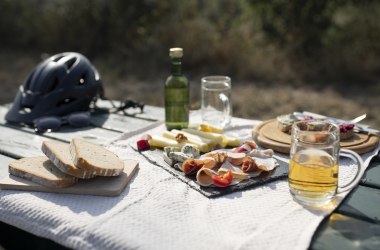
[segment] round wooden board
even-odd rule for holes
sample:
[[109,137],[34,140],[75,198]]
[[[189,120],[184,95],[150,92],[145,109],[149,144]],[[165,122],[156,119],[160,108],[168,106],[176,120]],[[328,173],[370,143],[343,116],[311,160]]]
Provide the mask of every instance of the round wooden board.
[[[260,124],[253,129],[252,134],[253,139],[261,146],[272,149],[278,152],[285,153],[290,153],[290,148],[291,138],[289,134],[283,132],[278,129],[276,118],[271,120],[265,121]],[[368,152],[375,148],[379,142],[379,137],[373,134],[354,133],[356,134],[347,140],[341,141],[341,147],[344,148],[350,149],[360,154]]]

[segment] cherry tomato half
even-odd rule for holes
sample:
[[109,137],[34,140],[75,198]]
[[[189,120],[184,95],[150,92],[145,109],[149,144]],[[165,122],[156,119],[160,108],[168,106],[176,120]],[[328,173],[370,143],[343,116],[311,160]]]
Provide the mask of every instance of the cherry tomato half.
[[225,187],[230,185],[232,181],[233,177],[232,171],[230,170],[228,170],[228,172],[222,175],[220,175],[212,176],[212,180],[214,183],[215,184],[219,186]]

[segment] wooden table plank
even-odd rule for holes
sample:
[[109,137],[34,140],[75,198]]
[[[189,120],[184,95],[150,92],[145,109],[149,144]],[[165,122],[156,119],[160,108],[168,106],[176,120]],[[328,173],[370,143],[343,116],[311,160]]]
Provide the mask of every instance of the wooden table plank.
[[121,132],[112,131],[100,128],[89,127],[86,127],[82,128],[63,128],[57,131],[48,133],[45,133],[44,136],[50,139],[57,139],[63,141],[69,142],[74,138],[80,138],[99,144],[103,145],[106,144],[114,138],[118,137],[121,133]]
[[0,179],[4,178],[4,177],[8,176],[8,167],[9,163],[15,160],[14,158],[8,157],[0,154]]
[[[63,127],[59,130],[54,132],[50,132],[38,135],[45,138],[45,140],[50,139],[54,139],[69,142],[73,138],[81,138],[100,144],[105,144],[114,138],[120,135],[121,132],[112,131],[90,126],[82,128]],[[31,134],[36,134],[32,128],[9,124],[1,124],[0,122],[0,127],[10,128],[20,132],[21,133],[23,132]]]
[[46,140],[46,138],[39,135],[33,133],[29,133],[14,129],[8,127],[0,126],[0,135],[1,133],[0,142],[0,153],[14,158],[18,158],[30,156],[43,155],[42,151],[40,149],[43,140]]
[[[121,132],[130,132],[135,131],[155,123],[155,122],[122,115],[118,114],[99,114],[91,116],[91,124],[95,126],[90,126],[82,128],[75,128],[68,126],[62,126],[58,131],[42,134],[46,137],[63,141],[69,141],[73,138],[82,138],[100,144],[105,144],[114,138],[120,135]],[[8,123],[3,119],[8,109],[4,106],[0,106],[0,124],[4,125],[4,126],[29,132],[30,133],[34,133],[34,130],[32,128],[23,126],[23,127],[13,124]]]
[[315,250],[330,250],[342,249],[346,250],[361,249],[380,249],[380,225],[357,219],[336,213],[333,213],[326,222],[321,224],[314,236],[310,249]]
[[98,127],[116,131],[125,132],[129,132],[134,131],[154,123],[153,121],[144,120],[117,114],[99,114],[95,115],[91,115],[91,123],[96,126]]
[[43,135],[39,135],[35,133],[30,129],[24,127],[21,129],[18,127],[11,127],[0,125],[0,134],[2,135],[0,138],[0,153],[17,158],[29,156],[41,155],[43,153],[40,149],[43,140],[56,139],[68,142],[73,138],[81,138],[99,144],[106,144],[113,139],[121,134],[120,132],[111,131],[99,128],[82,128],[80,129],[66,128],[56,132],[46,133]]
[[360,185],[353,190],[346,198],[342,204],[340,205],[336,211],[338,213],[364,220],[375,223],[380,224],[380,190],[373,188]]
[[[149,105],[145,105],[144,108],[143,112],[138,108],[130,108],[125,110],[126,114],[131,117],[135,117],[141,119],[153,121],[164,120],[165,114],[164,108],[162,107],[153,106]],[[100,108],[104,108],[104,109],[108,110],[113,108],[109,100],[100,100],[100,98],[97,102],[97,106]],[[10,103],[2,105],[1,104],[0,108],[3,108],[7,110],[11,107]],[[120,105],[120,101],[113,101],[117,106]],[[124,114],[121,111],[120,114]]]
[[[143,112],[141,114],[141,110],[138,108],[130,108],[125,110],[126,113],[130,116],[131,116],[142,119],[154,121],[160,120],[164,120],[164,117],[165,113],[163,108],[161,107],[152,106],[148,105],[145,105],[144,108]],[[98,100],[97,102],[97,106],[101,108],[109,109],[113,108],[110,102],[106,100]],[[120,106],[120,101],[113,101],[116,106]]]

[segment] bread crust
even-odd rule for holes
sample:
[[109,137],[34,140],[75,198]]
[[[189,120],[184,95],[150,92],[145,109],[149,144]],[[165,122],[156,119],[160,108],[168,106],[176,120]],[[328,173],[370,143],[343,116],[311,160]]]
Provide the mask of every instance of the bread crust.
[[[68,175],[62,172],[45,156],[38,156],[36,157],[29,157],[20,159],[10,163],[8,169],[10,174],[18,177],[26,179],[41,185],[52,188],[62,188],[69,187],[73,185],[77,182],[77,178],[73,176]],[[45,175],[43,174],[48,172],[54,175],[52,177],[43,176]]]
[[63,158],[62,160],[60,154],[61,154],[57,148],[57,147],[61,147],[61,150],[66,151],[67,149],[67,154],[71,155],[70,151],[69,144],[63,143],[64,142],[48,141],[44,141],[42,144],[41,149],[44,154],[53,162],[55,166],[63,172],[70,175],[77,177],[77,178],[86,179],[94,178],[96,176],[95,172],[90,170],[78,168],[70,158],[71,162],[72,163],[69,163],[65,162]]
[[[83,169],[94,171],[95,174],[101,176],[116,176],[120,175],[123,171],[124,167],[124,162],[117,157],[114,153],[99,145],[90,142],[75,138],[71,141],[70,146],[70,152],[72,156],[73,161],[76,166]],[[98,155],[103,154],[104,157],[111,158],[114,162],[112,167],[106,167],[101,164],[94,163],[93,159],[89,159],[85,156],[81,154],[80,144],[82,144],[82,147],[86,146],[87,147],[94,147],[94,149]]]

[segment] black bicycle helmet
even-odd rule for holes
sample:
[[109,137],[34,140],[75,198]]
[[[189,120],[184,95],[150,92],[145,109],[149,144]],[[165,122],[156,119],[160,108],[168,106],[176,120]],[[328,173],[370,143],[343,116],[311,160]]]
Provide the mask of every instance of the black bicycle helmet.
[[6,121],[21,123],[32,124],[35,119],[46,116],[62,116],[79,111],[85,111],[89,110],[91,101],[95,100],[97,96],[103,90],[99,75],[97,71],[87,58],[78,53],[70,52],[65,52],[53,56],[40,63],[29,75],[24,83],[20,87],[17,93],[11,108],[5,117]]

